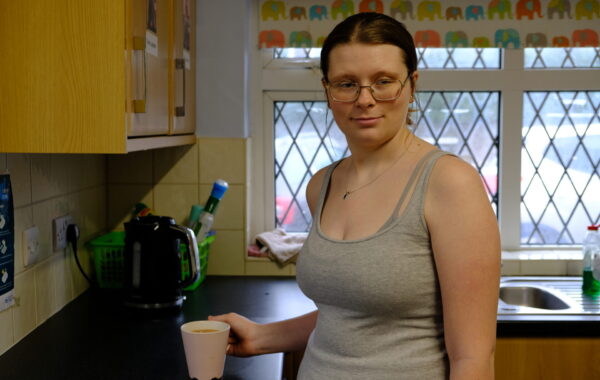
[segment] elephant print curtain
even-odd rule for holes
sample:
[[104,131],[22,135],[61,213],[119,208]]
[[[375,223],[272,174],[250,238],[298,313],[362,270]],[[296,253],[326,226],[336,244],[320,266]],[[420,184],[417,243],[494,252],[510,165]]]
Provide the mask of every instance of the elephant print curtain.
[[512,48],[535,47],[599,47],[600,21],[600,0],[496,0],[486,1],[470,0],[438,1],[380,0],[260,0],[259,5],[259,33],[258,44],[260,48],[287,47],[320,47],[331,29],[339,22],[350,15],[361,12],[377,12],[386,14],[404,23],[413,36],[418,47],[495,47]]

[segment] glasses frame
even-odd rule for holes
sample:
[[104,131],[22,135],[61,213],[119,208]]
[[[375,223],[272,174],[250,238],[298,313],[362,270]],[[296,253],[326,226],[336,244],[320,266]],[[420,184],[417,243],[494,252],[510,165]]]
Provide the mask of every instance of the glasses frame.
[[373,87],[374,83],[367,85],[358,85],[354,98],[351,100],[339,100],[334,97],[330,90],[331,82],[328,81],[326,84],[326,88],[328,93],[333,101],[341,103],[353,103],[358,99],[363,88],[369,88],[372,97],[377,101],[389,101],[396,100],[401,94],[405,86],[408,79],[412,77],[412,73],[409,73],[404,81],[398,79],[390,81],[400,82],[401,86],[397,93],[394,97],[389,98],[381,99],[375,96],[375,90]]

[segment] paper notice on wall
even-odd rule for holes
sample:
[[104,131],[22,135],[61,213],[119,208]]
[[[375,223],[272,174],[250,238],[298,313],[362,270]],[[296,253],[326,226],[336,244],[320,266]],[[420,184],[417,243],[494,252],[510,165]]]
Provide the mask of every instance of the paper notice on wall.
[[13,199],[11,190],[10,177],[7,173],[0,176],[0,311],[8,308],[13,305],[14,283],[14,220]]
[[148,0],[147,7],[148,12],[147,13],[146,38],[146,52],[151,55],[158,56],[158,39],[157,32],[158,34],[157,15],[157,4],[156,0]]

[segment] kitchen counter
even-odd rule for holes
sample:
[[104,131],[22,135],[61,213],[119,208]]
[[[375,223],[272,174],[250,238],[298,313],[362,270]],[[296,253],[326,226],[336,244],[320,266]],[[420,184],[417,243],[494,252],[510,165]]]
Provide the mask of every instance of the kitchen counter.
[[[83,379],[87,380],[102,379],[189,380],[179,326],[188,321],[206,319],[208,315],[236,312],[261,323],[293,317],[314,310],[314,304],[301,293],[293,278],[245,277],[209,277],[199,288],[188,294],[182,309],[168,312],[152,313],[124,308],[116,300],[114,295],[102,294],[89,290],[73,301],[0,357],[0,380],[16,380],[43,379],[48,380]],[[283,366],[283,354],[272,354],[249,358],[226,357],[224,380],[280,380]]]
[[[188,379],[187,370],[179,326],[188,321],[206,319],[208,315],[236,312],[261,323],[294,317],[313,310],[315,305],[301,293],[294,278],[270,277],[209,277],[198,289],[188,294],[181,310],[157,313],[150,313],[124,308],[117,301],[115,296],[89,290],[72,302],[0,357],[0,378],[4,380],[51,379]],[[576,336],[600,336],[600,316],[579,317],[576,321],[572,316],[498,316],[498,337],[553,336],[557,337]],[[224,380],[281,380],[283,354],[272,354],[249,358],[226,357]]]

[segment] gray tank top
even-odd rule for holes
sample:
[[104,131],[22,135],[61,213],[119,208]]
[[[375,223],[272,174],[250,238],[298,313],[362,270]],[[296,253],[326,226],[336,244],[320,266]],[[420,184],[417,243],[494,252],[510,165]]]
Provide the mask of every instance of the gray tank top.
[[[424,197],[432,168],[438,158],[449,153],[434,149],[425,155],[417,164],[390,219],[373,235],[357,240],[339,240],[328,238],[320,229],[321,214],[333,170],[339,162],[332,164],[325,175],[311,229],[297,261],[297,281],[302,291],[315,302],[319,311],[316,326],[310,336],[298,376],[299,380],[350,380],[447,379],[450,373],[444,339],[441,296],[428,230],[424,217]],[[407,200],[406,206],[400,214],[400,207]]]

